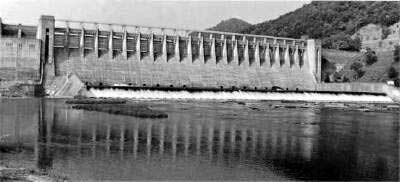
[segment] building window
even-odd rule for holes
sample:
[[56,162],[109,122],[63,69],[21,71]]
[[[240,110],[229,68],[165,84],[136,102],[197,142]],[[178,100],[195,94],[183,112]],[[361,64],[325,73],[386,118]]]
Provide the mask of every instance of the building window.
[[14,44],[10,42],[6,42],[6,46],[8,47],[12,47],[13,45]]
[[29,47],[29,49],[34,50],[35,49],[35,45],[34,44],[30,44]]

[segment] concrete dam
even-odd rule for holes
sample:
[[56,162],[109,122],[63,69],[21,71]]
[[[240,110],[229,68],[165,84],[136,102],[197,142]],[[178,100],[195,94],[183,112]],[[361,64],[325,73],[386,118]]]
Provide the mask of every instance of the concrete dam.
[[46,87],[58,77],[73,74],[77,76],[85,85],[96,86],[125,86],[141,88],[218,89],[269,90],[275,86],[288,90],[316,90],[321,78],[321,41],[311,39],[307,40],[211,31],[203,31],[132,25],[112,24],[56,19],[52,16],[41,16],[38,25],[34,26],[5,24],[0,21],[0,81],[2,85],[16,83],[30,85],[38,85]]

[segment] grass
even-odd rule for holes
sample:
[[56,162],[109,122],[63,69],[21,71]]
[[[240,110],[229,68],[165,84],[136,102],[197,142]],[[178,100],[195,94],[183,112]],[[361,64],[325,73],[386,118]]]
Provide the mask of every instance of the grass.
[[385,51],[375,52],[378,58],[377,62],[371,65],[364,65],[362,69],[365,73],[361,78],[355,79],[353,77],[355,73],[351,68],[351,65],[355,62],[363,62],[363,58],[362,53],[357,52],[337,51],[339,50],[323,49],[323,57],[332,63],[336,64],[340,64],[344,65],[343,70],[339,71],[339,75],[342,75],[350,79],[350,81],[359,82],[384,82],[389,79],[388,76],[389,67],[393,66],[396,70],[400,72],[400,63],[393,63],[394,57],[394,51]]

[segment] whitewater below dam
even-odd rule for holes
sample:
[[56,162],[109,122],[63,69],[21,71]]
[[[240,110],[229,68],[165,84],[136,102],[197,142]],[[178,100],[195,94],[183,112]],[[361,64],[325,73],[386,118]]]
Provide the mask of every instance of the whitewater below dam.
[[268,180],[276,181],[281,180],[376,180],[399,181],[399,135],[400,117],[398,112],[365,112],[358,110],[333,108],[323,104],[303,102],[304,107],[274,107],[278,106],[293,106],[291,102],[250,100],[232,101],[221,100],[165,99],[152,100],[146,99],[131,99],[130,103],[143,104],[168,114],[168,118],[156,119],[129,117],[93,111],[77,110],[66,104],[64,99],[0,99],[0,166],[19,167],[38,170],[53,176],[64,177],[72,181],[85,180]]
[[340,94],[318,93],[274,92],[248,92],[244,91],[222,92],[203,91],[201,92],[175,91],[167,91],[145,90],[135,90],[113,89],[92,89],[90,91],[93,95],[90,96],[101,98],[119,98],[142,99],[176,99],[211,100],[254,100],[252,101],[261,100],[268,100],[275,101],[279,100],[290,101],[299,101],[322,102],[359,102],[382,103],[393,103],[392,99],[386,96],[380,95],[372,95]]

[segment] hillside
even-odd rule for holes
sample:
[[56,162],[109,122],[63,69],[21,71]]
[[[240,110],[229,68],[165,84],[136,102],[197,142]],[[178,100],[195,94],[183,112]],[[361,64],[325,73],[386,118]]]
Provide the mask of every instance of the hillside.
[[322,39],[324,49],[325,48],[329,48],[347,50],[358,50],[357,40],[352,41],[351,37],[358,29],[371,23],[386,26],[392,25],[400,21],[400,2],[358,2],[353,1],[347,2],[335,2],[312,2],[294,11],[281,16],[274,20],[266,21],[252,26],[241,32],[246,33],[268,35],[286,37],[299,38],[303,35],[307,35],[312,38]]
[[[237,29],[230,29],[231,32],[299,38],[303,35],[307,35],[311,38],[321,39],[323,48],[323,78],[331,76],[336,72],[335,76],[340,76],[347,81],[384,81],[388,79],[389,71],[392,66],[396,72],[400,72],[399,63],[394,63],[394,48],[400,38],[400,1],[396,2],[359,2],[361,1],[339,2],[334,1],[328,2],[320,2],[314,1],[296,10],[283,15],[276,19],[249,26],[241,31]],[[365,65],[365,54],[357,51],[368,49],[369,48],[376,52],[377,61],[371,65]],[[351,67],[360,67],[357,74]],[[224,26],[229,27],[228,22],[224,22]],[[356,66],[352,64],[357,61]],[[214,29],[221,31],[223,29]]]
[[251,24],[243,20],[235,18],[230,18],[232,19],[224,20],[222,21],[215,26],[211,28],[207,29],[210,30],[227,32],[239,32],[243,31],[251,26]]
[[[345,78],[349,81],[374,81],[374,82],[383,80],[386,77],[385,72],[388,67],[391,63],[390,56],[391,58],[390,52],[386,52],[384,53],[380,53],[379,56],[382,56],[377,62],[371,65],[366,65],[365,62],[365,55],[361,55],[361,56],[354,59],[349,59],[342,69],[337,75],[339,75]],[[359,68],[355,68],[358,67],[359,65]]]
[[220,22],[219,24],[209,30],[223,31],[284,37],[299,38],[303,35],[307,35],[311,38],[321,39],[323,48],[332,49],[337,49],[351,51],[359,51],[362,43],[369,47],[376,47],[379,41],[384,40],[382,44],[392,44],[394,39],[399,39],[400,13],[400,1],[389,1],[384,2],[376,1],[314,1],[296,10],[283,15],[273,20],[269,20],[258,24],[252,25],[242,20],[234,18]]

